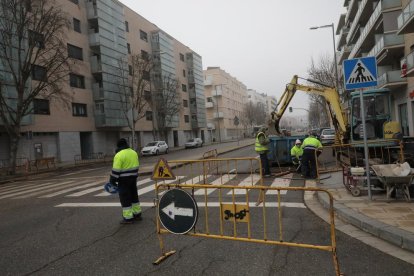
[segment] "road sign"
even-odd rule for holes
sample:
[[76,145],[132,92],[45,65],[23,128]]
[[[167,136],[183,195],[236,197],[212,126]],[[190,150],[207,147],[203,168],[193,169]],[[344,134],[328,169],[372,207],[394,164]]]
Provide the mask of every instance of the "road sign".
[[347,60],[344,60],[343,65],[344,75],[345,89],[349,90],[368,87],[375,86],[377,85],[377,65],[375,57],[362,57],[364,58],[359,58]]
[[172,180],[176,179],[176,178],[168,164],[167,161],[162,158],[161,158],[155,166],[153,172],[151,179],[154,180],[166,180],[170,179]]
[[174,234],[185,234],[191,230],[195,225],[197,221],[198,215],[198,208],[196,203],[194,199],[190,194],[185,191],[181,189],[172,189],[165,192],[162,196],[159,201],[158,210],[158,215],[161,223],[165,229]]

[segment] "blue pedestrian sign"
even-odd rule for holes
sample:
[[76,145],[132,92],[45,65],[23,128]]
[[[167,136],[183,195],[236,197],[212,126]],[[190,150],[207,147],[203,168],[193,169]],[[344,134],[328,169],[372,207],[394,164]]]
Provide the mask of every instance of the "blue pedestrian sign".
[[344,60],[343,65],[345,88],[347,90],[376,86],[377,84],[377,65],[375,57],[364,57],[362,58],[358,58],[354,59]]

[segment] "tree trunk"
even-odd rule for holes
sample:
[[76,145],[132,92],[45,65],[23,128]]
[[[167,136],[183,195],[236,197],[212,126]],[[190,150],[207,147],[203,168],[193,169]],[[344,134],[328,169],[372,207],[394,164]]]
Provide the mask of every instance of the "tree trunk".
[[17,155],[19,139],[20,135],[20,129],[19,127],[15,127],[12,132],[9,133],[10,145],[10,174],[14,175],[16,172]]

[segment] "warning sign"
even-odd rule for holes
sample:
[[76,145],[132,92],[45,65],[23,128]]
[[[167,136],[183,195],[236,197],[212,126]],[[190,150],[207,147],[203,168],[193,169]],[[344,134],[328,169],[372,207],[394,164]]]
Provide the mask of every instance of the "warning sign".
[[154,169],[153,174],[151,178],[153,180],[166,180],[170,179],[173,180],[176,178],[169,166],[166,160],[165,160],[161,158],[155,166]]
[[348,90],[367,87],[373,86],[377,86],[377,68],[376,61],[375,57],[366,57],[360,58],[355,59],[345,60],[343,64],[344,74],[345,88]]

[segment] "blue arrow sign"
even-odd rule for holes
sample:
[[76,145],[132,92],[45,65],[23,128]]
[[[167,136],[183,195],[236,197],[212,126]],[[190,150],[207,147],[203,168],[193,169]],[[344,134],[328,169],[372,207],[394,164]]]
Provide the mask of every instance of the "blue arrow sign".
[[343,65],[345,89],[349,90],[368,87],[375,86],[377,85],[377,65],[375,57],[365,57],[359,58],[354,59],[344,60]]

